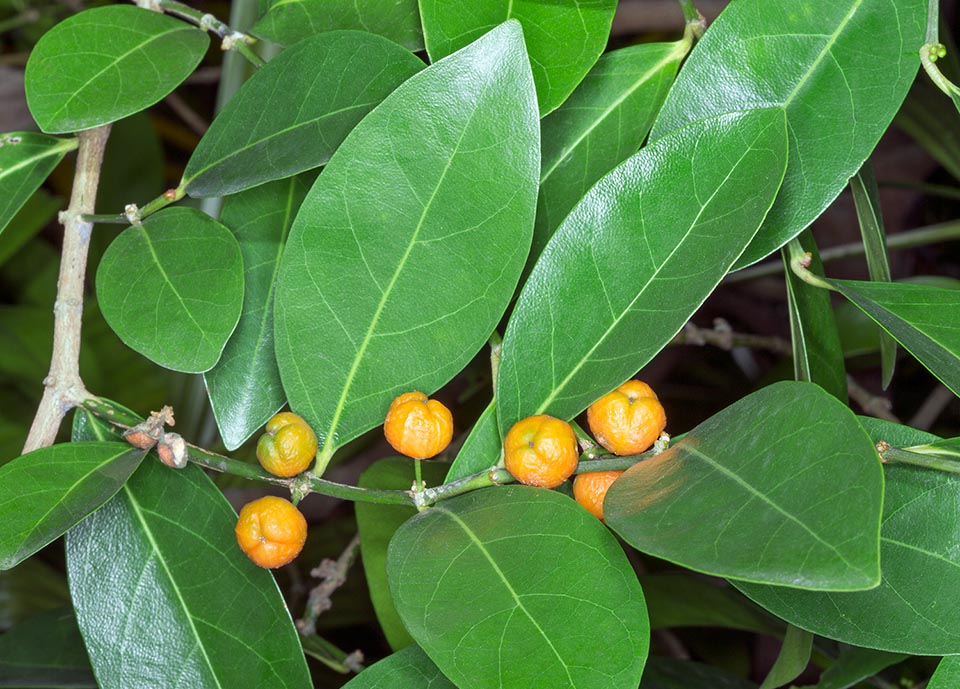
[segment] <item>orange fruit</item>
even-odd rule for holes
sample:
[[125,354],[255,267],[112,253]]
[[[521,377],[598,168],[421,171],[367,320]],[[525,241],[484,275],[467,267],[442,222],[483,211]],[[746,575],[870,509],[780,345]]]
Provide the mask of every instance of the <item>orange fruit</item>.
[[451,412],[439,401],[429,399],[421,392],[409,392],[398,396],[391,404],[384,423],[384,431],[387,442],[399,453],[415,459],[426,459],[436,456],[448,446],[453,437],[453,424]]
[[258,566],[266,568],[276,568],[290,563],[301,551],[307,538],[307,522],[300,512],[290,501],[274,496],[265,496],[247,504],[241,509],[235,531],[238,544],[245,554]]
[[573,483],[573,494],[577,502],[599,519],[603,520],[603,504],[606,493],[612,484],[624,471],[603,471],[578,474]]
[[314,459],[318,448],[317,436],[303,418],[291,412],[282,412],[272,417],[265,427],[266,433],[258,441],[256,454],[259,462],[271,474],[282,477],[292,477],[306,470]]
[[506,468],[519,482],[529,485],[547,488],[554,488],[560,485],[575,472],[579,459],[576,436],[568,423],[548,415],[536,415],[521,420],[512,426],[504,440],[504,460]]
[[587,411],[588,424],[596,440],[609,451],[618,455],[629,455],[641,453],[649,449],[660,436],[666,426],[666,414],[655,393],[647,384],[637,380],[630,380],[590,405]]

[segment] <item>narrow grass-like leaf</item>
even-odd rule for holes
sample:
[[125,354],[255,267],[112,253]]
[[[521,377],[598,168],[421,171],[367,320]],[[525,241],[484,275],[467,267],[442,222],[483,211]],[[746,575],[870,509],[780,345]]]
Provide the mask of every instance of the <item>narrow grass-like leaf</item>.
[[388,557],[388,573],[395,604],[410,634],[459,689],[476,689],[497,686],[537,689],[636,689],[648,651],[649,631],[642,591],[621,547],[605,526],[563,494],[519,485],[473,492],[424,511],[404,524],[391,541]]
[[565,220],[546,247],[523,288],[505,333],[497,387],[497,414],[501,433],[525,416],[543,413],[569,419],[638,371],[664,347],[707,298],[754,235],[776,195],[786,163],[786,136],[783,111],[776,108],[729,114],[694,124],[640,151],[598,182]]
[[419,646],[410,645],[366,669],[345,685],[343,689],[456,689],[455,685],[446,678]]
[[897,283],[841,280],[827,280],[827,282],[876,322],[954,393],[960,396],[960,291],[924,285]]
[[[960,514],[960,476],[904,465],[886,465],[884,471],[886,480],[881,533],[881,557],[883,576],[880,587],[867,591],[846,593],[803,591],[781,587],[732,582],[755,602],[786,621],[816,634],[854,645],[905,654],[936,655],[960,653],[960,610],[954,605],[955,593],[960,587],[960,537],[956,527]],[[937,438],[923,431],[862,416],[860,420],[874,441],[884,440],[897,447],[928,443]]]
[[202,212],[188,207],[166,209],[127,229],[113,241],[101,260],[96,279],[98,301],[104,318],[125,344],[160,365],[174,370],[195,373],[207,371],[216,364],[240,317],[244,287],[243,261],[238,243],[229,230]]
[[[412,53],[381,37],[357,31],[337,31],[310,38],[284,51],[250,78],[217,117],[194,151],[186,167],[181,184],[191,196],[202,197],[225,195],[321,166],[327,161],[353,127],[400,84],[425,66]],[[270,115],[264,116],[265,104],[269,104]]]
[[[844,355],[837,324],[828,291],[806,284],[793,273],[789,266],[789,256],[784,252],[786,284],[790,322],[795,379],[816,383],[846,404],[848,398]],[[810,268],[818,274],[823,274],[823,267],[812,233],[806,229],[799,237],[802,248],[809,253],[811,258]]]
[[908,657],[904,654],[894,654],[867,648],[853,647],[846,647],[841,651],[840,655],[834,663],[823,672],[817,685],[809,689],[848,689],[877,674],[884,669],[902,661]]
[[650,136],[653,142],[680,126],[720,113],[776,105],[786,108],[791,146],[790,160],[782,191],[757,237],[737,262],[737,267],[746,266],[773,252],[810,224],[839,194],[868,157],[905,98],[919,66],[918,47],[924,43],[927,0],[812,0],[796,10],[771,11],[769,0],[739,0],[729,5],[696,45],[670,93]]
[[445,480],[449,482],[482,471],[491,467],[499,461],[502,451],[502,442],[496,418],[496,404],[494,399],[484,410],[461,447],[449,470]]
[[0,466],[0,520],[0,569],[8,569],[14,566],[60,536],[112,497],[139,465],[144,453],[125,443],[109,442],[59,444],[37,450]]
[[390,402],[398,393],[416,389],[430,394],[459,372],[488,339],[511,299],[529,248],[534,219],[539,168],[539,130],[533,82],[519,24],[511,20],[468,47],[410,78],[359,124],[339,148],[305,200],[295,222],[281,262],[275,321],[277,355],[283,384],[293,409],[306,417],[324,442],[318,465],[321,470],[337,446],[382,423]]
[[[355,507],[357,525],[361,540],[362,563],[377,619],[392,649],[400,649],[413,643],[396,610],[390,592],[387,580],[387,550],[391,537],[403,523],[418,512],[412,507],[356,502]],[[372,465],[361,474],[359,484],[362,488],[381,489],[409,490],[415,479],[414,459],[392,457],[380,460]],[[428,486],[437,485],[443,482],[446,466],[435,462],[424,462],[421,467],[422,475]]]
[[116,121],[153,105],[171,92],[193,71],[205,54],[209,41],[205,32],[187,23],[159,13],[132,6],[110,5],[82,11],[61,22],[43,36],[30,54],[25,75],[25,90],[30,111],[42,130],[48,133],[62,133],[83,130]]
[[77,145],[76,139],[61,139],[31,132],[13,132],[0,135],[0,235],[14,216],[43,182],[68,151],[73,150]]
[[[874,281],[890,282],[892,278],[886,244],[886,239],[878,188],[871,164],[868,160],[850,180],[850,186],[856,209],[865,250],[870,279]],[[882,379],[883,390],[887,388],[893,376],[897,355],[896,342],[888,333],[881,331],[880,344]]]
[[432,60],[437,60],[463,47],[502,22],[514,18],[522,24],[527,48],[532,65],[541,115],[546,115],[563,103],[597,60],[607,44],[611,24],[616,7],[616,0],[576,0],[572,2],[544,2],[540,0],[472,0],[468,2],[450,2],[446,0],[419,0],[426,48]]
[[879,527],[883,496],[883,475],[877,451],[851,411],[816,385],[790,381],[773,384],[737,402],[693,429],[666,451],[627,470],[610,488],[603,503],[606,523],[637,549],[698,571],[750,581],[821,590],[864,590],[880,583]]
[[927,689],[954,689],[960,685],[960,657],[953,656],[943,658],[940,663],[934,675],[928,684]]
[[273,318],[273,300],[280,259],[293,220],[313,181],[313,175],[305,174],[259,186],[228,198],[224,204],[220,220],[233,232],[239,243],[244,265],[244,286],[243,309],[236,329],[225,347],[218,364],[204,375],[212,408],[224,443],[228,450],[236,449],[286,403],[275,356]]
[[640,148],[667,94],[681,60],[689,49],[689,40],[673,43],[653,43],[628,47],[603,55],[566,102],[542,121],[543,153],[540,190],[533,244],[530,260],[531,265],[563,219],[597,180]]
[[68,607],[36,615],[0,636],[0,688],[24,689],[33,687],[47,689],[98,689],[73,612]]
[[788,626],[778,657],[761,685],[760,689],[772,689],[783,686],[800,675],[809,663],[812,650],[813,634],[793,626]]
[[411,50],[420,50],[424,47],[417,0],[325,0],[276,0],[270,4],[263,18],[252,28],[252,33],[283,45],[290,45],[314,35],[335,30],[360,30],[382,36]]

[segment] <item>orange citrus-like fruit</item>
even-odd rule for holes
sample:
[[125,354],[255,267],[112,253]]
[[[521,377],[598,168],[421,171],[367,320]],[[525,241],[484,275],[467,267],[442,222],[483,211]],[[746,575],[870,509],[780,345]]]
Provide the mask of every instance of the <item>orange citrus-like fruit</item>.
[[618,455],[630,455],[643,452],[650,448],[664,430],[666,423],[666,414],[654,391],[647,384],[637,380],[630,380],[590,405],[587,411],[588,424],[596,440],[609,451]]
[[576,437],[569,424],[559,419],[546,415],[536,415],[521,420],[514,424],[504,439],[504,460],[506,468],[519,482],[529,485],[547,488],[554,488],[560,485],[575,472],[579,459]]
[[603,471],[578,474],[573,483],[573,494],[577,502],[599,519],[603,520],[603,502],[608,489],[617,478],[622,475],[624,471]]
[[282,412],[272,417],[265,427],[266,433],[258,441],[256,454],[259,462],[271,474],[282,477],[292,477],[306,470],[313,460],[317,452],[318,446],[317,436],[303,418],[291,412]]
[[391,404],[384,423],[385,436],[390,445],[399,453],[415,459],[426,459],[436,456],[448,446],[453,437],[453,424],[451,412],[439,401],[431,400],[421,392],[409,392],[398,396]]
[[289,501],[278,497],[266,496],[246,504],[241,510],[235,530],[238,543],[243,552],[258,566],[266,568],[276,568],[290,563],[301,551],[307,538],[307,523],[300,511]]

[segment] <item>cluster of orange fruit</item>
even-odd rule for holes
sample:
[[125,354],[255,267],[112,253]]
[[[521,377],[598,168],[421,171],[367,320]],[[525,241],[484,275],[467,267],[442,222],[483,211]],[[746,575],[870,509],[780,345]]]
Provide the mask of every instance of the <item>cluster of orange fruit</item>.
[[[577,438],[570,424],[558,418],[542,414],[525,418],[514,424],[505,437],[503,445],[505,467],[520,483],[551,489],[561,485],[575,473],[579,462]],[[634,455],[648,450],[661,435],[666,425],[665,411],[650,385],[631,379],[589,406],[587,413],[588,425],[597,442],[615,455]],[[303,548],[307,533],[307,522],[294,504],[282,498],[266,496],[242,507],[236,529],[237,542],[251,560],[261,567],[275,568],[290,563]],[[445,450],[453,438],[452,414],[443,404],[419,392],[409,392],[399,396],[391,404],[384,423],[385,440],[399,453],[418,460],[434,457]],[[292,477],[306,470],[317,453],[318,443],[315,433],[302,418],[290,411],[276,414],[269,422],[257,446],[257,459],[268,472],[281,477]],[[599,519],[603,520],[603,503],[606,492],[623,471],[578,473],[573,483],[573,494],[578,503]]]

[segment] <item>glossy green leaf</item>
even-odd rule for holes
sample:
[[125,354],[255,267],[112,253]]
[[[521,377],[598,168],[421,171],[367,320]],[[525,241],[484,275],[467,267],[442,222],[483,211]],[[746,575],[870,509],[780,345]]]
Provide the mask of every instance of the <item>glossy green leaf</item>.
[[899,283],[838,280],[826,280],[829,284],[873,319],[954,393],[960,395],[960,291],[930,286]]
[[[870,277],[872,281],[890,282],[892,278],[886,244],[886,239],[878,188],[871,164],[868,160],[863,166],[850,180],[850,186],[858,217]],[[882,378],[882,389],[887,388],[893,376],[897,354],[895,341],[887,332],[881,332],[880,343]]]
[[27,454],[0,466],[0,514],[5,515],[0,521],[0,569],[10,569],[60,536],[116,494],[140,463],[144,453],[124,443],[109,442],[56,444]]
[[[387,580],[387,550],[391,537],[401,525],[417,513],[416,508],[363,502],[356,502],[355,507],[357,524],[361,540],[362,561],[371,598],[378,620],[390,646],[394,649],[400,649],[413,643],[394,607]],[[363,488],[409,490],[415,479],[414,460],[398,457],[380,459],[361,474],[359,484]],[[423,462],[421,467],[423,478],[429,486],[443,484],[446,465],[434,462]]]
[[[181,184],[191,196],[202,197],[225,195],[321,166],[326,163],[345,137],[362,118],[405,80],[423,68],[423,63],[410,52],[379,36],[355,31],[337,31],[310,38],[284,51],[250,78],[216,118],[194,151],[186,167]],[[264,104],[269,104],[270,114],[264,117]]]
[[667,658],[651,657],[639,689],[755,689],[756,685],[718,668],[694,662]]
[[544,2],[540,0],[472,0],[468,2],[450,2],[446,0],[419,0],[426,48],[434,62],[461,48],[504,21],[515,18],[521,23],[533,71],[541,115],[546,115],[563,103],[592,67],[605,48],[617,2],[613,0],[577,0],[573,2]]
[[[960,476],[903,465],[886,465],[885,470],[885,494],[881,541],[882,581],[880,586],[870,591],[844,593],[810,592],[778,587],[732,582],[742,591],[761,606],[790,623],[820,635],[854,645],[906,654],[935,655],[960,653],[960,611],[954,604],[956,591],[960,585],[960,534],[955,527],[960,515]],[[930,442],[935,436],[903,426],[864,417],[859,419],[874,440],[883,440],[900,447]]]
[[927,2],[923,0],[816,0],[782,11],[770,11],[769,0],[739,0],[729,5],[696,45],[670,93],[651,134],[652,142],[681,126],[720,113],[778,105],[786,108],[791,147],[790,159],[782,191],[757,237],[736,263],[740,267],[751,264],[776,250],[810,224],[839,194],[868,157],[900,107],[920,65],[917,50],[924,42]]
[[774,664],[761,685],[760,689],[772,689],[783,686],[800,675],[808,665],[812,650],[813,634],[793,626],[788,626],[780,652]]
[[411,645],[391,655],[366,669],[345,685],[343,689],[456,689],[455,685],[446,678],[419,646]]
[[673,43],[652,43],[628,47],[603,55],[566,102],[542,121],[543,151],[541,182],[531,260],[535,260],[562,220],[597,180],[640,148],[650,129],[676,73],[679,63],[690,48],[689,40]]
[[116,121],[155,104],[175,89],[198,66],[210,42],[205,32],[187,23],[159,13],[132,6],[111,5],[82,11],[61,22],[43,36],[30,55],[25,74],[25,90],[30,111],[42,130],[49,133],[62,133],[83,130]]
[[873,649],[856,647],[848,647],[842,650],[835,663],[824,671],[817,685],[811,689],[848,689],[875,675],[884,669],[909,657],[903,654],[893,654]]
[[0,135],[0,234],[8,224],[56,166],[67,152],[77,147],[76,139],[59,139],[41,134],[29,132],[13,132]]
[[[789,256],[784,252],[786,283],[790,321],[795,379],[816,383],[846,404],[848,399],[845,363],[837,323],[828,291],[806,284],[789,269]],[[824,271],[812,233],[806,229],[799,238],[802,248],[811,255],[810,269],[820,274]]]
[[46,689],[98,689],[73,612],[68,607],[38,615],[22,623],[0,637],[0,688],[13,688],[42,687]]
[[[170,469],[153,459],[146,461],[115,498],[67,534],[67,563],[70,588],[84,640],[101,689],[152,689],[179,686],[203,689],[249,686],[306,689],[312,686],[297,633],[272,575],[249,561],[238,548],[233,532],[237,514],[202,470],[192,464],[181,470]],[[93,422],[92,432],[104,434],[101,424]]]
[[160,365],[173,370],[196,373],[207,371],[216,364],[240,317],[244,288],[243,264],[239,245],[230,231],[200,211],[185,206],[166,209],[127,229],[114,240],[103,256],[97,274],[96,283],[99,305],[105,319],[125,344]]
[[277,355],[284,387],[293,409],[306,417],[324,442],[321,463],[340,445],[382,422],[389,403],[397,394],[414,389],[430,394],[459,372],[488,339],[511,298],[528,251],[534,219],[539,162],[539,130],[532,79],[518,23],[507,22],[468,47],[409,79],[358,125],[334,155],[301,207],[281,262],[275,321]]
[[222,222],[233,232],[239,243],[244,265],[244,286],[243,309],[236,329],[227,344],[217,365],[206,373],[204,378],[221,437],[228,451],[236,449],[269,420],[286,402],[275,358],[273,320],[273,299],[280,259],[293,220],[313,181],[313,175],[301,175],[259,186],[226,199],[221,215]]
[[500,686],[536,689],[636,689],[648,651],[649,629],[642,591],[620,545],[601,523],[567,497],[555,492],[523,486],[507,486],[465,494],[422,512],[402,526],[391,542],[388,557],[388,573],[395,604],[409,632],[437,665],[460,689]]
[[316,34],[337,30],[360,30],[385,37],[411,50],[423,49],[423,42],[417,0],[365,0],[361,3],[354,0],[275,0],[270,5],[265,15],[253,28],[252,33],[283,45],[290,45]]
[[786,161],[786,142],[783,112],[776,108],[726,115],[693,125],[644,149],[603,178],[574,209],[551,239],[523,288],[505,334],[497,388],[498,417],[501,433],[521,418],[542,412],[569,419],[638,371],[665,346],[707,298],[754,235],[777,192]]
[[478,419],[460,449],[450,468],[445,480],[449,482],[482,471],[491,467],[499,461],[503,448],[496,417],[496,404],[494,400],[487,406]]
[[733,404],[693,429],[666,451],[627,470],[610,488],[603,503],[606,523],[637,549],[705,573],[757,582],[773,582],[790,587],[827,590],[860,590],[874,587],[880,582],[879,525],[883,494],[883,474],[875,446],[847,407],[814,384],[786,381],[766,387]]
[[960,657],[955,656],[943,658],[928,685],[926,689],[956,689],[960,684]]

